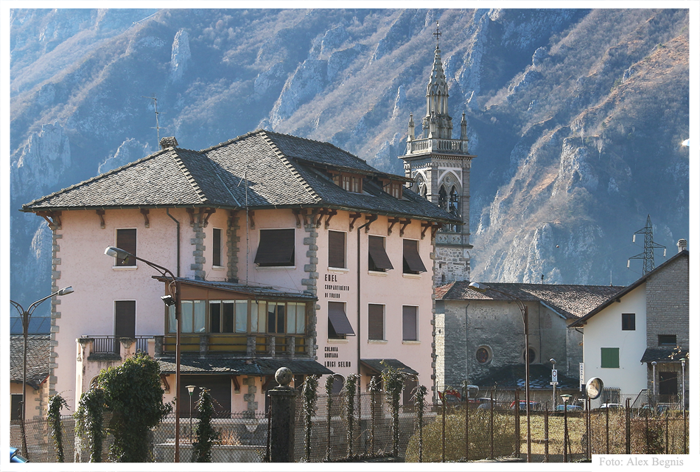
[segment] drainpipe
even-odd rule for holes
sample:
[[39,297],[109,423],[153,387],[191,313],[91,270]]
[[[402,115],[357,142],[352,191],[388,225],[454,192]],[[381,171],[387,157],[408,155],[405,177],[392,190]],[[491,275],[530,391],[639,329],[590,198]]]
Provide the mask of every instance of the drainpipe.
[[177,277],[180,277],[180,264],[181,266],[180,257],[180,225],[179,221],[172,216],[169,212],[169,208],[166,208],[166,214],[176,223],[177,227],[177,239],[176,243],[177,253]]
[[361,268],[360,247],[360,230],[371,224],[375,220],[371,220],[357,228],[357,333],[356,337],[357,341],[357,363],[358,385],[358,413],[360,428],[361,426],[361,346],[361,273],[360,266]]

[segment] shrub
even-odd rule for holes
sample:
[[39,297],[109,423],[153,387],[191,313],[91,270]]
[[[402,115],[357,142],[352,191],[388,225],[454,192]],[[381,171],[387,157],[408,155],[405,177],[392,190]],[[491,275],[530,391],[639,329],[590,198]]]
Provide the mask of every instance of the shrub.
[[64,462],[63,437],[63,430],[61,421],[60,410],[67,405],[67,404],[60,394],[52,396],[49,400],[47,419],[49,423],[50,434],[53,440],[57,458],[57,462]]
[[199,399],[196,405],[199,416],[199,421],[195,429],[195,441],[193,445],[192,456],[192,462],[211,462],[212,446],[214,441],[220,437],[220,433],[214,429],[211,421],[214,411],[212,400],[209,390],[202,388]]
[[[488,458],[490,454],[490,412],[485,410],[467,410],[469,414],[469,460],[476,460]],[[446,417],[445,434],[445,461],[457,461],[464,460],[465,454],[465,417],[463,411],[455,414],[450,414]],[[505,414],[494,414],[494,455],[498,457],[507,456],[513,453],[515,437],[512,416]],[[422,434],[423,438],[422,457],[423,462],[438,462],[442,460],[442,418],[439,414],[434,421],[423,428]],[[406,462],[417,462],[419,458],[419,442],[418,431],[410,438],[406,453]]]

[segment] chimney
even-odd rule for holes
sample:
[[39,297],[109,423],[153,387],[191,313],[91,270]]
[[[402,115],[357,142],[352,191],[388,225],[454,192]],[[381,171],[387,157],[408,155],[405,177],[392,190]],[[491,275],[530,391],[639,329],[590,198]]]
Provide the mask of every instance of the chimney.
[[175,137],[163,137],[160,141],[161,150],[162,149],[173,148],[178,146],[178,143]]
[[677,243],[678,251],[679,253],[685,250],[687,250],[687,240],[685,239],[679,239]]

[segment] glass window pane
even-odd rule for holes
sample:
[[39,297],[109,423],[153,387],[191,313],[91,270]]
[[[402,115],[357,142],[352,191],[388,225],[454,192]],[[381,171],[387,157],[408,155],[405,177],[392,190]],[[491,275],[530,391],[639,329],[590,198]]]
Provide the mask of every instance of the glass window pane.
[[236,306],[235,325],[236,333],[247,333],[247,316],[248,318],[247,309],[247,300],[238,300],[235,305]]
[[267,305],[268,314],[267,319],[267,333],[274,333],[276,324],[276,303],[272,302],[268,302]]
[[168,332],[171,333],[175,333],[176,331],[176,327],[175,306],[171,304],[168,308]]
[[280,302],[277,306],[277,326],[276,333],[281,334],[285,332],[284,328],[285,316],[285,304]]
[[234,327],[234,301],[224,301],[223,304],[222,329],[222,333],[233,333]]
[[306,307],[304,303],[297,304],[296,328],[296,334],[305,334],[305,309]]
[[253,300],[251,302],[250,300],[251,308],[251,332],[254,333],[258,332],[258,302],[257,302]]
[[220,327],[221,315],[221,301],[210,301],[210,333],[220,333],[221,325]]
[[266,333],[266,319],[267,307],[265,302],[260,302],[258,305],[258,333]]
[[296,324],[296,319],[295,321],[296,313],[296,304],[292,303],[288,303],[287,310],[287,334],[295,334]]
[[201,333],[205,331],[205,311],[205,302],[201,300],[195,300],[194,303],[194,332]]
[[181,320],[182,324],[181,333],[189,333],[193,332],[193,306],[192,301],[181,301]]

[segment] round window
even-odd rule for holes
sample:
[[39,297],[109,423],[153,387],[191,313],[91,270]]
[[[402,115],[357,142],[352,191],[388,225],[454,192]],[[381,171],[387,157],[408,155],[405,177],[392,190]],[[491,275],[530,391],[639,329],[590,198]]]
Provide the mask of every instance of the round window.
[[490,350],[486,347],[482,347],[477,348],[476,354],[476,358],[479,363],[484,364],[490,361],[491,355]]
[[[532,364],[536,359],[536,353],[534,349],[532,348],[531,347],[528,351],[528,363]],[[525,353],[523,353],[522,358],[524,361],[525,359]]]

